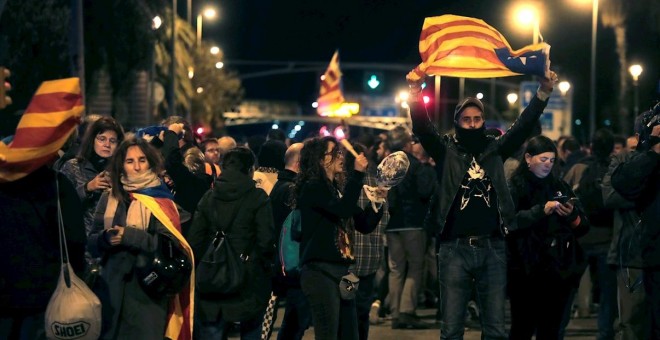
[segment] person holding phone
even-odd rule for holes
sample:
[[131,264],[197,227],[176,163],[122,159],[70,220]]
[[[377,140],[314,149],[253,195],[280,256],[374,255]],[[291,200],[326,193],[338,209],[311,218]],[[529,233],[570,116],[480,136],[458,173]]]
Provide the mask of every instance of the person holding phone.
[[557,150],[553,142],[545,136],[537,136],[529,140],[524,153],[523,161],[513,173],[509,183],[509,187],[516,210],[516,217],[519,229],[511,232],[507,238],[508,272],[508,284],[511,309],[511,339],[531,339],[535,333],[538,339],[559,338],[560,327],[566,305],[569,301],[571,290],[579,284],[580,277],[587,265],[585,256],[577,239],[587,233],[589,226],[588,221],[568,184],[555,175],[556,169]]

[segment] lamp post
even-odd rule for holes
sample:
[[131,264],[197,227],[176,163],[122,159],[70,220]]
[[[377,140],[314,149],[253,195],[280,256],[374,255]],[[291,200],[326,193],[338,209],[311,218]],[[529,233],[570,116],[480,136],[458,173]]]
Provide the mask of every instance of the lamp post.
[[639,77],[643,71],[643,70],[642,66],[638,64],[634,64],[629,67],[629,71],[633,79],[634,93],[634,119],[639,113]]
[[206,8],[197,16],[196,39],[196,44],[199,48],[201,46],[202,34],[202,28],[203,18],[212,19],[216,17],[217,13],[215,9],[211,8]]
[[595,132],[596,122],[595,104],[596,96],[596,84],[595,80],[596,66],[596,55],[597,33],[598,10],[599,0],[592,0],[592,23],[591,50],[590,73],[590,88],[589,109],[590,131],[590,137]]

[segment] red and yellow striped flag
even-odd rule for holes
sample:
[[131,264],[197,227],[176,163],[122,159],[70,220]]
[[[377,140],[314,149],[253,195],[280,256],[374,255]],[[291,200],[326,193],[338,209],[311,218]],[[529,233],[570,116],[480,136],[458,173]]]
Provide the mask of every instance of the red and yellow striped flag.
[[339,108],[345,101],[341,87],[341,73],[339,63],[339,55],[336,50],[325,72],[321,77],[320,95],[317,101],[318,104],[317,111],[319,115],[325,116]]
[[543,43],[529,45],[519,50],[513,51],[505,38],[495,29],[482,20],[473,18],[453,15],[445,15],[436,17],[430,17],[425,19],[419,43],[419,47],[422,63],[406,75],[409,80],[416,81],[428,75],[448,76],[470,78],[484,78],[513,76],[523,74],[531,74],[545,77],[549,70],[550,63],[549,58],[550,45]]
[[[165,338],[175,340],[192,340],[192,335],[194,315],[194,302],[195,272],[193,267],[189,281],[182,291],[173,297],[170,302],[167,315],[167,323],[165,333]],[[194,263],[194,256],[191,248],[181,233],[181,227],[179,215],[175,204],[171,199],[158,197],[154,197],[143,194],[133,193],[132,197],[139,201],[150,210],[153,215],[158,219],[179,242],[186,252],[190,259],[191,263]]]
[[83,109],[79,78],[69,78],[43,82],[33,97],[29,105],[21,118],[15,134],[10,142],[0,141],[0,182],[9,182],[22,178],[55,158],[58,151],[64,144],[79,123]]

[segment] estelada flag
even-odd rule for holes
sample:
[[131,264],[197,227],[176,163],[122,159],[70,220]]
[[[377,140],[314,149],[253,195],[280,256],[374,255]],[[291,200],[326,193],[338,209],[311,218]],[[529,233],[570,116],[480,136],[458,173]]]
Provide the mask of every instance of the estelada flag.
[[550,65],[549,55],[550,45],[544,42],[530,45],[518,50],[513,51],[505,38],[495,29],[482,20],[473,18],[453,15],[444,15],[436,17],[429,17],[425,19],[419,42],[419,50],[422,60],[421,64],[407,74],[407,79],[415,81],[420,79],[427,75],[431,75],[473,78],[486,78],[512,76],[524,74],[536,75],[544,77],[548,74]]
[[[193,327],[194,313],[194,302],[195,270],[193,269],[187,285],[176,295],[170,300],[167,316],[167,323],[165,333],[165,338],[175,340],[191,340]],[[148,208],[151,212],[167,229],[179,242],[186,252],[192,264],[194,261],[194,256],[191,248],[181,233],[181,226],[178,211],[175,204],[170,198],[151,196],[144,194],[133,193],[130,195]]]
[[333,111],[345,102],[341,85],[341,73],[339,63],[339,55],[336,50],[325,72],[321,77],[320,95],[317,101],[318,105],[317,110],[318,114],[323,115],[327,115],[327,112]]
[[79,123],[83,109],[79,78],[68,78],[43,82],[35,94],[20,120],[15,135],[0,142],[0,182],[6,182],[18,180],[51,161],[57,156],[57,152],[64,144]]

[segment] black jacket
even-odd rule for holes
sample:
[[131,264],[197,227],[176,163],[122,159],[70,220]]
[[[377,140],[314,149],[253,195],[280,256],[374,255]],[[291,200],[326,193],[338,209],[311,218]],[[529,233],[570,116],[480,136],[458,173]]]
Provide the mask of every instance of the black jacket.
[[[472,156],[458,144],[455,136],[446,135],[441,137],[430,122],[422,103],[414,103],[411,107],[411,115],[414,134],[418,137],[425,150],[436,161],[436,170],[440,184],[438,206],[441,234],[455,197],[459,190],[462,181],[471,164]],[[503,161],[515,153],[532,132],[547,103],[541,100],[535,95],[520,116],[505,134],[498,138],[488,137],[488,143],[483,152],[478,156],[477,161],[491,179],[496,192],[500,217],[500,223],[503,233],[516,229],[515,211],[513,202],[511,199],[504,174]]]
[[640,268],[642,265],[640,241],[641,233],[636,232],[639,220],[639,215],[635,207],[635,202],[622,197],[612,186],[611,176],[614,171],[619,165],[628,161],[634,153],[622,152],[619,155],[613,156],[607,172],[603,178],[602,183],[602,192],[605,206],[609,208],[615,209],[613,221],[612,239],[607,258],[607,264],[626,267]]
[[[0,257],[0,316],[14,317],[22,313],[36,313],[45,311],[50,298],[54,291],[60,274],[61,264],[59,245],[57,210],[57,198],[55,180],[56,173],[46,167],[42,167],[25,177],[16,181],[0,184],[0,214],[2,221],[2,235],[0,245],[4,255]],[[58,174],[61,205],[69,253],[69,261],[80,278],[84,268],[84,254],[86,239],[82,213],[83,209],[74,187],[64,175]]]
[[613,188],[624,197],[635,202],[637,211],[641,214],[639,225],[634,232],[639,235],[642,263],[642,267],[660,267],[660,155],[652,151],[645,151],[633,154],[630,160],[619,165],[614,171],[611,178]]
[[388,197],[390,219],[386,228],[386,232],[408,230],[421,230],[424,225],[424,220],[427,214],[429,202],[433,191],[436,178],[434,170],[430,167],[422,165],[417,158],[407,152],[406,153],[410,163],[407,173],[401,183],[389,190]]
[[[546,215],[544,211],[545,204],[553,199],[560,191],[564,196],[575,197],[568,184],[550,175],[542,180],[528,171],[519,174],[515,173],[510,182],[510,193],[516,208],[516,217],[518,229],[511,232],[507,237],[508,263],[509,270],[521,270],[527,273],[550,270],[577,284],[587,264],[582,250],[576,239],[586,234],[589,228],[588,220],[577,204],[571,214],[565,217],[554,214]],[[572,227],[570,222],[580,219],[578,226]]]
[[[183,164],[184,159],[178,145],[178,137],[174,132],[167,130],[164,134],[164,141],[161,152],[165,160],[164,164],[167,172],[174,182],[175,186],[174,202],[180,206],[192,216],[194,216],[198,204],[202,197],[210,188],[214,178],[206,174],[195,174],[189,171],[187,167]],[[192,221],[183,221],[182,226],[183,235],[186,235],[190,227]]]
[[341,199],[329,186],[324,179],[311,179],[305,183],[297,200],[297,207],[301,212],[302,236],[300,247],[301,255],[300,264],[303,265],[310,262],[324,262],[349,265],[354,261],[350,236],[353,230],[347,230],[345,220],[353,217],[355,230],[365,234],[374,230],[382,216],[382,207],[377,214],[371,209],[362,210],[358,205],[358,200],[362,188],[364,173],[354,171],[349,174]]
[[[250,253],[247,269],[248,274],[246,287],[241,291],[238,297],[227,300],[217,300],[198,295],[197,308],[197,315],[201,321],[216,321],[221,311],[223,319],[230,322],[247,320],[264,311],[270,296],[271,288],[272,264],[275,248],[271,202],[265,192],[256,186],[251,177],[231,169],[225,169],[216,182],[213,190],[206,193],[199,203],[188,238],[189,243],[193,250],[196,262],[199,262],[209,246],[216,232],[220,230],[227,232],[229,242],[238,253]],[[233,221],[232,226],[227,226]]]

